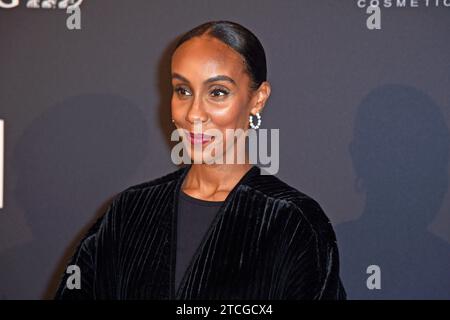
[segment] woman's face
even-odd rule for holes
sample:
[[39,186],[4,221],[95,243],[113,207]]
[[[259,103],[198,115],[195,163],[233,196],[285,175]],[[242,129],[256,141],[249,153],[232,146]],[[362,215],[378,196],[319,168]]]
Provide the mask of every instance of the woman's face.
[[[209,144],[221,142],[223,147],[219,149],[226,162],[225,153],[229,151],[226,147],[226,129],[237,129],[248,130],[249,115],[261,111],[265,101],[268,97],[270,90],[268,83],[264,83],[262,90],[250,91],[251,81],[250,76],[246,73],[243,59],[239,54],[217,39],[206,36],[192,38],[183,44],[173,53],[171,68],[173,93],[171,103],[172,118],[177,128],[182,130],[187,136],[182,138],[191,158],[198,157],[200,152],[203,159],[208,158],[204,151]],[[190,133],[194,134],[194,129],[201,122],[201,131],[196,131],[195,133],[203,133],[220,132],[223,141],[213,134],[204,136],[200,135],[193,135],[194,140],[190,139]],[[220,155],[213,152],[215,158]]]

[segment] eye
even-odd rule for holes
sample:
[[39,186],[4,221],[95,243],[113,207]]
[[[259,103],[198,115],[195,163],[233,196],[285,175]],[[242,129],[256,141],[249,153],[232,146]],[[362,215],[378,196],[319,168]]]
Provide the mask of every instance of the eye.
[[211,91],[211,95],[214,97],[222,97],[227,95],[230,93],[227,90],[221,89],[216,88]]
[[185,96],[190,96],[192,95],[186,88],[182,87],[175,87],[174,89],[174,93],[175,91],[178,95]]

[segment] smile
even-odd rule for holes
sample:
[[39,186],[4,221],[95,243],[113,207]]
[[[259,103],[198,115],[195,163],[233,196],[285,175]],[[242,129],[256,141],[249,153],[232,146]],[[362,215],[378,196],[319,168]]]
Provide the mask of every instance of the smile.
[[191,144],[205,144],[213,140],[215,138],[212,136],[201,133],[197,134],[190,132],[187,135],[188,139]]

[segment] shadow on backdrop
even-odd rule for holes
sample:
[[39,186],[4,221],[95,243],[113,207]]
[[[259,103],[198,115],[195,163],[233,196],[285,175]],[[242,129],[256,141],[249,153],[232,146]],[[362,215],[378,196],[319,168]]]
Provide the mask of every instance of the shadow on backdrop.
[[[341,274],[349,299],[450,299],[450,245],[427,230],[428,226],[439,211],[448,188],[449,130],[439,108],[428,95],[412,87],[401,85],[385,85],[370,92],[363,100],[357,110],[353,141],[348,145],[357,179],[355,184],[358,192],[364,192],[366,197],[364,209],[358,220],[344,223],[336,227],[341,263]],[[369,265],[378,265],[381,270],[381,289],[368,290],[366,282],[370,275],[366,271]]]
[[0,279],[4,299],[25,299],[52,298],[68,260],[75,250],[76,246],[92,223],[104,213],[113,195],[124,188],[124,184],[143,160],[148,150],[148,129],[143,112],[131,102],[121,96],[106,94],[92,94],[71,97],[53,106],[40,116],[27,128],[14,151],[13,169],[17,177],[14,190],[14,199],[22,209],[33,234],[33,239],[30,243],[9,249],[0,254]]

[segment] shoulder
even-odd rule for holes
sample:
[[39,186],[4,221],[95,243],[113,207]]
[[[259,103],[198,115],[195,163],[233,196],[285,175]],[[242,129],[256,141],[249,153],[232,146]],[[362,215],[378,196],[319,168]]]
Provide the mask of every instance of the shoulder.
[[[322,239],[327,239],[333,242],[336,240],[335,234],[330,220],[317,200],[312,196],[288,184],[276,176],[268,174],[260,174],[253,179],[248,185],[252,192],[260,192],[266,197],[271,199],[288,208],[293,218],[300,224],[307,225],[312,232]],[[261,173],[264,171],[261,168]]]
[[130,206],[134,208],[139,206],[147,198],[157,194],[162,195],[172,192],[176,184],[188,168],[187,166],[183,166],[162,175],[146,181],[131,185],[122,190],[113,197],[113,205],[120,205],[122,211],[130,211],[125,209]]
[[160,185],[162,185],[169,184],[178,180],[178,179],[187,168],[187,167],[184,166],[171,171],[170,172],[156,178],[130,186],[123,190],[122,193],[137,191],[141,191],[150,188]]
[[187,167],[180,167],[156,178],[128,186],[117,193],[112,197],[106,210],[93,226],[90,232],[91,234],[103,229],[114,229],[113,227],[109,228],[108,226],[115,223],[117,228],[123,221],[133,216],[133,213],[139,213],[139,209],[135,212],[134,208],[142,207],[143,202],[145,202],[149,195],[157,190],[159,195],[161,195],[160,190],[165,189],[173,185],[184,171]]
[[160,187],[166,187],[172,185],[177,182],[180,176],[186,170],[185,166],[178,168],[158,177],[151,179],[135,184],[129,186],[125,188],[120,191],[112,198],[113,204],[126,202],[137,196],[144,194]]

